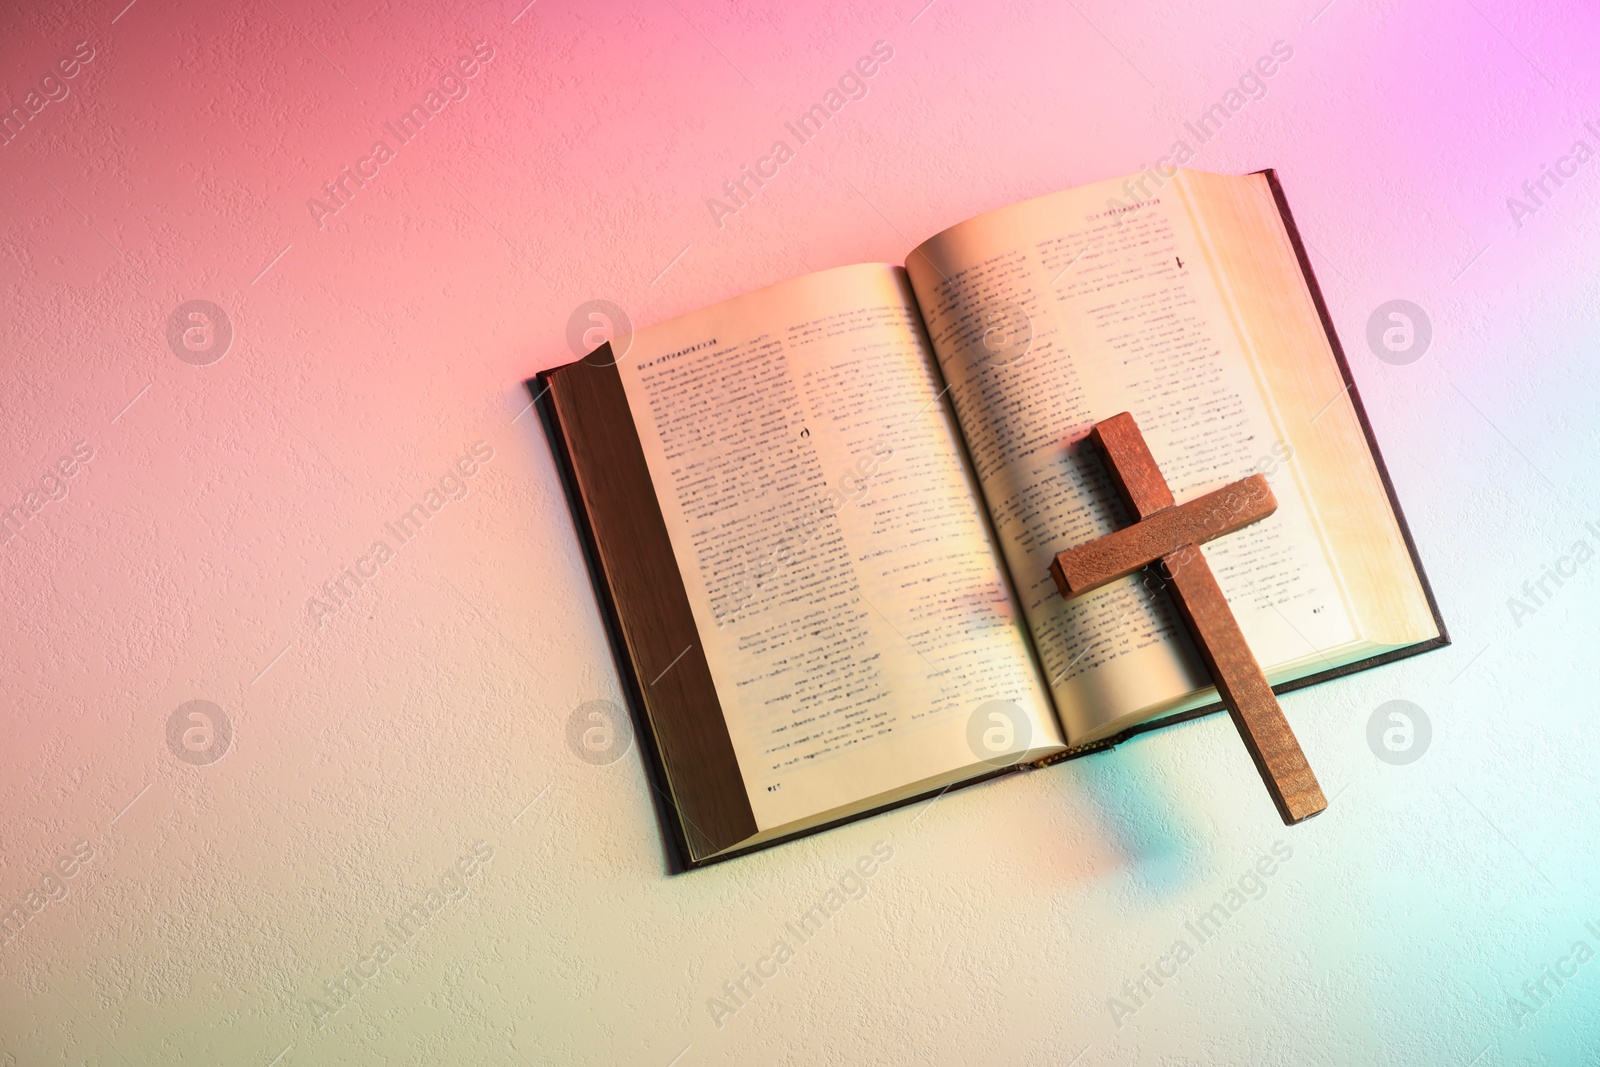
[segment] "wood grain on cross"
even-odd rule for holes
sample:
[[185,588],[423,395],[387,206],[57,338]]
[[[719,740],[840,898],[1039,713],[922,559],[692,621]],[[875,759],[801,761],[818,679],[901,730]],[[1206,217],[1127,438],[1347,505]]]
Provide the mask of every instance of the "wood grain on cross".
[[1123,413],[1096,424],[1091,437],[1104,451],[1109,471],[1125,503],[1138,518],[1134,524],[1058,555],[1049,570],[1063,596],[1070,599],[1160,561],[1164,578],[1220,694],[1286,824],[1293,825],[1325,810],[1328,802],[1198,545],[1272,515],[1278,505],[1263,475],[1257,474],[1178,506],[1130,413]]

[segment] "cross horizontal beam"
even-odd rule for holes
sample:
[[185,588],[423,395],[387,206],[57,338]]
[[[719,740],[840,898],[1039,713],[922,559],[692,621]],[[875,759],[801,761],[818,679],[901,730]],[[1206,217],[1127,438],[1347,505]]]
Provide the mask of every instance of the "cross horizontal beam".
[[1147,515],[1136,523],[1057,555],[1050,572],[1064,598],[1078,596],[1135,572],[1159,559],[1243,528],[1276,512],[1277,502],[1264,476],[1259,474],[1201,496],[1182,505],[1171,505]]

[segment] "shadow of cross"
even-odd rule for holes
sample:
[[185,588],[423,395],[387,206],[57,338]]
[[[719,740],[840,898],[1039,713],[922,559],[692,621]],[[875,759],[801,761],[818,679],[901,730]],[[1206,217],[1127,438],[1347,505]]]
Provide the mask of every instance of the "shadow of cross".
[[1124,412],[1096,424],[1090,436],[1105,454],[1108,470],[1123,499],[1138,520],[1132,525],[1059,554],[1049,569],[1062,596],[1071,599],[1159,561],[1175,602],[1224,702],[1284,821],[1291,826],[1323,811],[1328,803],[1199,546],[1275,513],[1277,502],[1261,473],[1178,505],[1130,413]]

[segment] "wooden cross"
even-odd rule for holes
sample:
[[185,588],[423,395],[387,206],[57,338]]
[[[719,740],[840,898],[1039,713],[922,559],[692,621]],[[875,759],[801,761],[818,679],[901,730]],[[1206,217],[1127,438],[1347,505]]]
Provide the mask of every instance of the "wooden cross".
[[1104,451],[1109,471],[1126,505],[1138,518],[1134,524],[1058,555],[1049,569],[1063,597],[1071,599],[1159,561],[1176,604],[1224,702],[1286,825],[1292,825],[1324,811],[1328,802],[1198,545],[1272,515],[1278,506],[1265,477],[1259,473],[1178,506],[1130,413],[1125,412],[1096,424],[1090,436]]

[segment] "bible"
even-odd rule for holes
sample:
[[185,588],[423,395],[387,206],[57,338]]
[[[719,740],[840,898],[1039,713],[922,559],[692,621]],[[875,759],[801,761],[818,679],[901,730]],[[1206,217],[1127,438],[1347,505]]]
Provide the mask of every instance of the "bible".
[[1179,500],[1262,474],[1279,505],[1271,515],[1202,549],[1272,689],[1280,693],[1448,644],[1448,637],[1275,173],[1226,176],[1181,169],[1152,190],[1114,179],[1006,206],[949,227],[912,250],[904,264],[853,264],[795,278],[621,337],[528,382],[560,471],[616,658],[675,870],[698,867],[964,785],[1105,750],[1138,733],[1219,710],[1217,693],[1155,566],[1064,600],[1049,572],[1057,551],[1129,524],[1105,464],[1086,439],[1097,420],[1129,411]]

